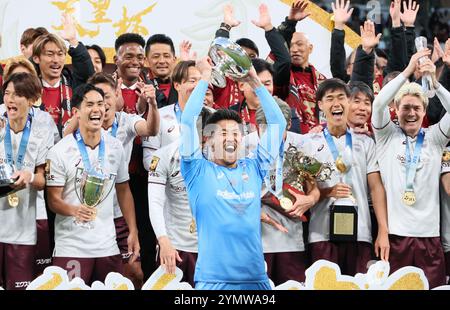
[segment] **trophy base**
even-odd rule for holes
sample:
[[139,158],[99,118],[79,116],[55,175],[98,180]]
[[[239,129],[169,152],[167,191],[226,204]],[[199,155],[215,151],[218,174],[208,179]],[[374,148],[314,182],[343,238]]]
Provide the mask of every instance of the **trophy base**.
[[77,220],[74,220],[74,222],[75,226],[85,229],[91,230],[95,228],[94,222],[93,221],[85,222],[81,222]]
[[358,215],[357,210],[357,206],[351,203],[351,200],[345,199],[347,200],[337,200],[330,208],[330,222],[329,233],[331,242],[353,242],[357,241]]
[[[269,192],[268,192],[262,197],[261,202],[266,205],[278,212],[282,214],[282,215],[294,220],[299,220],[303,222],[307,222],[308,220],[306,216],[302,215],[300,218],[295,216],[291,216],[281,205],[280,201],[276,196]],[[301,191],[285,183],[284,185],[283,183],[283,191],[287,191],[289,189],[299,194],[304,195],[304,192]],[[289,197],[284,196],[283,198],[289,199],[292,200],[292,206],[296,200],[291,198],[290,194]]]

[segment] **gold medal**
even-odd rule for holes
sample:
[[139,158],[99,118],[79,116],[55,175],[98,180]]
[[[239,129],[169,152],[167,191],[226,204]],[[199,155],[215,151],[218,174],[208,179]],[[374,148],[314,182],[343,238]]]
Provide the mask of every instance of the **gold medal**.
[[193,234],[196,232],[196,224],[194,219],[192,219],[189,229],[190,233]]
[[293,205],[292,201],[290,201],[292,200],[286,197],[282,197],[279,201],[280,201],[280,205],[283,209],[287,211],[292,209]]
[[8,195],[8,203],[11,208],[15,208],[19,206],[20,199],[19,198],[16,193],[13,193]]
[[335,164],[337,169],[340,173],[344,173],[347,172],[347,167],[344,162],[342,157],[340,156],[336,159]]
[[406,205],[410,206],[414,205],[416,201],[416,197],[414,192],[412,191],[405,191],[403,195],[403,201]]

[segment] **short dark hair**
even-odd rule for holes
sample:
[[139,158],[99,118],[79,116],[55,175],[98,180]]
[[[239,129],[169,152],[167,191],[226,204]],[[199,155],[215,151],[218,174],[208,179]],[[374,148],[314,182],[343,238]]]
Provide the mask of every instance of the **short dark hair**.
[[101,84],[105,84],[109,85],[115,90],[117,86],[117,82],[109,75],[105,73],[101,72],[97,73],[96,73],[88,79],[87,83],[90,84],[94,85]]
[[347,97],[350,97],[350,91],[348,86],[341,79],[335,78],[329,78],[331,79],[327,79],[320,83],[316,92],[316,100],[317,102],[322,100],[325,95],[328,91],[341,90],[345,92]]
[[248,48],[254,50],[259,57],[259,50],[255,42],[250,39],[246,38],[241,38],[237,40],[236,43],[242,47]]
[[355,96],[359,93],[366,95],[369,99],[371,103],[374,101],[374,94],[371,88],[365,83],[361,81],[353,81],[349,82],[348,86],[350,90],[350,97],[354,97]]
[[173,84],[174,83],[181,83],[187,79],[190,66],[191,67],[195,67],[196,63],[192,60],[187,60],[189,61],[181,61],[177,64],[173,70],[171,79]]
[[88,46],[87,44],[86,48],[87,50],[91,49],[96,51],[98,54],[100,58],[102,65],[103,69],[105,67],[106,63],[106,56],[102,48],[99,46],[95,44]]
[[119,48],[125,44],[130,43],[135,43],[139,45],[143,48],[145,48],[145,42],[144,38],[140,35],[135,33],[126,33],[121,35],[116,39],[115,44],[115,49],[116,53],[118,52]]
[[252,61],[253,67],[254,67],[257,74],[259,74],[264,71],[268,71],[272,76],[273,78],[274,74],[274,70],[272,65],[268,62],[262,59],[258,58],[253,58]]
[[37,76],[29,73],[20,72],[22,73],[16,73],[11,75],[4,83],[2,87],[3,93],[4,94],[9,84],[13,82],[15,92],[18,96],[23,97],[34,102],[36,102],[41,96],[42,90],[42,86],[40,81]]
[[220,121],[225,120],[230,120],[235,121],[239,124],[242,124],[242,120],[238,113],[232,110],[226,109],[219,109],[210,116],[207,120],[205,126],[207,126],[211,124],[216,124]]
[[82,84],[75,89],[72,98],[72,104],[75,108],[79,109],[83,101],[86,94],[91,91],[95,91],[98,92],[104,99],[104,92],[99,88],[91,84]]
[[150,36],[146,43],[145,50],[145,55],[148,55],[151,45],[159,43],[160,44],[165,44],[170,46],[171,51],[175,57],[175,48],[172,39],[164,34],[155,34],[151,36]]

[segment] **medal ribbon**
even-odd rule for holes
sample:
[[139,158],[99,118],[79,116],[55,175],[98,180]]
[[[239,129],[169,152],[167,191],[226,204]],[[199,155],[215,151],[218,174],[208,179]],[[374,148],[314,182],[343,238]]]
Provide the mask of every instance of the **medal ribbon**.
[[417,169],[420,156],[423,145],[425,135],[425,131],[422,129],[420,129],[419,135],[418,135],[414,151],[413,157],[411,158],[410,148],[410,144],[407,136],[405,134],[406,140],[406,148],[405,152],[406,164],[406,192],[414,192],[413,188],[414,180]]
[[14,163],[13,156],[13,151],[11,135],[10,130],[10,126],[9,121],[6,122],[5,135],[4,141],[5,147],[5,152],[7,163],[14,165],[19,171],[22,168],[24,161],[31,131],[31,116],[29,115],[24,129],[17,155],[17,159]]
[[177,121],[180,126],[181,123],[182,111],[178,102],[174,105],[174,112],[176,116]]
[[[339,157],[340,156],[335,143],[327,127],[325,127],[323,131],[323,134],[334,159],[336,161]],[[346,133],[346,144],[345,148],[349,148],[351,152],[352,150],[352,137],[351,133],[347,128]],[[348,175],[348,173],[346,173],[344,177],[345,179],[345,183],[351,186],[351,180]]]
[[270,173],[268,173],[264,179],[264,180],[267,190],[279,199],[282,198],[283,182],[283,169],[284,147],[284,142],[285,144],[284,140],[281,144],[279,151],[279,154],[276,160],[275,171],[275,190],[272,189],[271,181],[270,180]]
[[[82,157],[84,168],[88,173],[93,173],[92,168],[87,151],[84,141],[82,137],[79,128],[74,134],[74,136],[77,142],[78,146],[78,148]],[[98,162],[99,160],[100,169],[104,169],[103,168],[105,153],[105,143],[103,137],[101,137],[99,149]]]
[[115,138],[116,138],[119,125],[118,118],[117,120],[117,115],[116,115],[112,126],[111,135]]

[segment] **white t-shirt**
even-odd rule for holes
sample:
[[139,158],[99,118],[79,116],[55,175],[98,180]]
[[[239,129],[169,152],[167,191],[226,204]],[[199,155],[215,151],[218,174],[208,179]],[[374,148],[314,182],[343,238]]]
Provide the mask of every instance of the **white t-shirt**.
[[[356,200],[358,216],[358,231],[357,240],[364,242],[372,242],[370,213],[368,203],[368,194],[369,192],[367,178],[368,174],[380,171],[376,158],[375,143],[371,138],[362,134],[356,134],[352,132],[352,152],[353,164],[350,170],[352,191],[353,196]],[[317,134],[308,134],[303,138],[306,140],[303,145],[303,149],[306,155],[313,156],[320,162],[330,164],[333,170],[331,175],[331,179],[324,181],[317,180],[319,188],[327,188],[332,187],[340,182],[341,176],[335,165],[335,161],[322,132]],[[336,198],[327,198],[318,202],[311,210],[311,215],[309,227],[309,243],[324,241],[329,241],[329,216],[330,206],[335,202]],[[343,154],[346,144],[346,134],[339,138],[333,137],[337,149],[339,154]]]
[[158,134],[155,136],[151,136],[146,138],[142,140],[143,154],[143,162],[145,169],[149,170],[154,152],[162,147],[170,144],[175,141],[177,141],[180,136],[180,126],[178,123],[175,112],[175,105],[170,105],[159,109],[160,117],[160,126]]
[[[440,195],[441,201],[441,236],[444,252],[450,252],[450,197],[441,186],[440,192],[441,196]],[[450,172],[450,147],[447,147],[446,152],[443,157],[442,164],[442,168],[441,172],[443,176],[445,174]]]
[[168,236],[174,247],[179,250],[193,253],[197,253],[198,249],[197,233],[190,233],[190,226],[193,219],[186,190],[186,186],[180,171],[179,140],[161,148],[154,153],[152,162],[149,173],[149,193],[153,193],[149,197],[149,212],[151,221],[156,237]]
[[[128,166],[130,161],[133,147],[133,142],[137,135],[135,127],[139,121],[146,121],[138,115],[130,114],[123,112],[116,112],[116,118],[118,121],[118,127],[116,135],[116,138],[122,143],[125,155],[124,159]],[[116,195],[114,195],[114,219],[119,218],[123,216]],[[107,131],[110,135],[112,132],[112,127]]]
[[[120,253],[116,241],[116,234],[113,215],[113,201],[114,193],[112,189],[104,201],[97,206],[97,214],[93,229],[87,229],[77,226],[74,222],[74,218],[57,214],[55,220],[55,244],[54,257],[83,257],[88,258],[114,256]],[[51,149],[48,155],[50,162],[50,173],[47,178],[47,186],[63,187],[62,199],[70,205],[81,205],[75,190],[75,182],[80,182],[79,177],[83,171],[83,161],[73,134],[63,139]],[[103,131],[101,132],[105,142],[105,159],[103,173],[109,175],[115,175],[115,183],[123,183],[129,180],[128,165],[125,159],[125,154],[121,142]],[[93,150],[86,146],[91,165],[95,165],[98,161],[99,145]],[[114,183],[109,184],[108,188],[114,187]]]
[[[36,244],[36,207],[37,191],[30,186],[16,193],[20,201],[18,208],[10,208],[7,197],[0,198],[0,242],[5,243],[27,245],[32,245]],[[34,173],[36,167],[45,164],[45,160],[49,149],[53,146],[54,140],[53,133],[44,121],[43,123],[38,119],[32,118],[31,130],[22,170],[26,170]],[[13,158],[17,160],[17,154],[20,144],[22,138],[23,132],[15,134],[11,129],[11,139],[13,150]],[[0,161],[5,162],[6,160],[4,140],[0,142]]]
[[[263,204],[262,205],[262,211],[269,215],[273,219],[277,221],[285,227],[287,228],[288,232],[286,233],[280,231],[271,225],[262,222],[262,237],[264,253],[295,252],[305,251],[305,248],[303,238],[303,223],[299,220],[295,220],[285,216],[271,208]],[[297,147],[300,151],[303,144],[303,136],[292,132],[288,132],[284,145],[284,151],[287,151],[290,145]],[[259,137],[257,132],[253,132],[245,137],[245,145],[249,147],[250,151],[255,149],[259,142]],[[267,189],[264,184],[261,195],[263,196],[267,193]],[[272,176],[275,172],[275,169],[272,169],[268,174]],[[271,177],[272,185],[274,184],[275,180]],[[282,173],[286,176],[287,170]]]
[[[378,160],[387,198],[388,224],[390,234],[408,237],[438,237],[440,220],[439,211],[439,178],[441,170],[441,160],[444,149],[449,140],[442,132],[439,124],[434,125],[425,130],[425,136],[413,187],[417,200],[413,206],[408,206],[403,203],[402,197],[406,187],[406,168],[405,164],[406,136],[400,127],[390,121],[383,129],[374,129],[375,137],[377,142],[376,147]],[[410,152],[413,154],[417,139],[408,137],[411,148]]]

